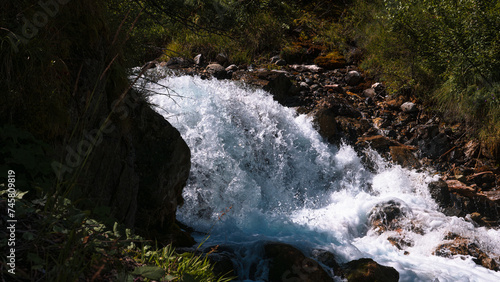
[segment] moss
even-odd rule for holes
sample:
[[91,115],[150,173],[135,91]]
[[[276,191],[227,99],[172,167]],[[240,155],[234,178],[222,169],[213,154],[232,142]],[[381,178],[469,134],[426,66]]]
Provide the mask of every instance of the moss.
[[321,55],[317,57],[314,61],[315,64],[326,69],[335,69],[344,67],[346,65],[346,61],[342,55],[337,51],[332,51],[334,52],[330,52],[325,55]]

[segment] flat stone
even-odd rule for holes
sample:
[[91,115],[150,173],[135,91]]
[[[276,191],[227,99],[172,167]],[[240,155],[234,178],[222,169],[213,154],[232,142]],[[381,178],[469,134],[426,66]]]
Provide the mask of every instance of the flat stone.
[[417,105],[411,102],[406,102],[401,105],[401,109],[403,112],[410,113],[417,112],[418,110]]

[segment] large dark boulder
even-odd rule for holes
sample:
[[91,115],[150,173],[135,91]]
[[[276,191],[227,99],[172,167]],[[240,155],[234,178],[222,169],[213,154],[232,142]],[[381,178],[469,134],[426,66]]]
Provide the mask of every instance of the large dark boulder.
[[[136,226],[142,229],[152,233],[152,237],[176,241],[182,245],[190,245],[191,240],[187,239],[186,244],[182,244],[182,235],[175,224],[175,216],[177,207],[183,203],[182,190],[188,178],[191,164],[190,159],[190,150],[178,131],[161,116],[145,104],[141,104],[134,113],[133,126],[133,142],[135,149],[137,172],[139,179],[139,192],[137,196],[138,209]],[[166,234],[174,232],[174,238]]]

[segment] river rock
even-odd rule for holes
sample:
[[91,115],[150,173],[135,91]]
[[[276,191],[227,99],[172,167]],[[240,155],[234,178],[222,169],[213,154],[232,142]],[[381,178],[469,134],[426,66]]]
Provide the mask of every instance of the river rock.
[[231,78],[229,77],[227,72],[223,66],[217,63],[212,63],[214,64],[210,64],[206,67],[206,71],[214,76],[215,78],[220,79]]
[[399,220],[407,215],[410,211],[400,201],[391,200],[386,202],[378,204],[370,211],[369,218],[370,224],[380,233],[384,232],[388,230],[393,230],[399,226]]
[[473,261],[477,264],[489,269],[497,271],[499,270],[498,262],[489,254],[482,250],[479,245],[469,239],[460,236],[460,235],[450,232],[445,236],[444,240],[448,240],[449,242],[439,245],[433,253],[435,255],[445,257],[452,257],[457,255],[466,256],[470,256],[474,257]]
[[350,86],[356,86],[361,80],[361,74],[357,71],[349,71],[345,77],[345,82]]
[[269,282],[296,281],[307,282],[330,281],[334,281],[323,268],[314,260],[305,256],[301,251],[290,245],[282,243],[267,243],[264,247],[265,253],[265,257],[269,259]]
[[406,146],[390,146],[389,149],[392,160],[403,167],[414,168],[418,168],[422,167],[420,162],[415,156],[412,151],[413,148]]
[[401,105],[401,110],[404,112],[409,113],[413,113],[418,111],[417,105],[411,102],[406,102]]
[[228,66],[225,70],[228,72],[233,72],[238,70],[238,66],[234,64],[232,64]]
[[264,90],[268,91],[273,95],[274,99],[281,103],[285,103],[288,98],[296,93],[296,89],[294,89],[294,86],[290,79],[283,73],[279,72],[268,71],[258,72],[258,78],[265,81],[263,87]]
[[380,95],[385,91],[385,87],[382,83],[378,82],[376,83],[374,83],[371,87],[371,89],[375,89],[373,90],[377,93],[376,94]]
[[372,88],[367,88],[369,89],[365,89],[362,94],[363,94],[364,97],[369,98],[373,98],[377,95],[375,90]]
[[365,147],[370,147],[377,151],[381,152],[385,152],[386,151],[392,146],[399,146],[403,145],[398,142],[381,135],[376,135],[374,136],[363,136],[358,138],[356,144]]
[[363,258],[361,259],[355,260],[348,263],[347,264],[345,269],[347,281],[360,282],[376,282],[374,281],[383,282],[395,282],[399,281],[399,274],[394,268],[386,266],[381,265],[369,258]]
[[430,193],[432,197],[441,208],[445,208],[451,206],[452,204],[450,194],[450,192],[448,188],[448,185],[444,180],[440,179],[439,180],[429,183],[428,188]]

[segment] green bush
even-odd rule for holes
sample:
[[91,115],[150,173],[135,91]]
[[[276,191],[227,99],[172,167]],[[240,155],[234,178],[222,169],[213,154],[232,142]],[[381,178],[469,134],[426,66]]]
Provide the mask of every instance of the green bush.
[[485,140],[500,144],[498,115],[500,111],[498,85],[500,81],[500,7],[499,1],[483,0],[466,0],[462,1],[444,0],[419,0],[401,1],[397,0],[373,1],[357,0],[354,5],[350,15],[344,24],[348,27],[347,35],[366,51],[362,67],[384,79],[394,92],[404,86],[410,86],[420,97],[429,98],[443,111],[454,110],[459,118],[474,126],[479,134]]

